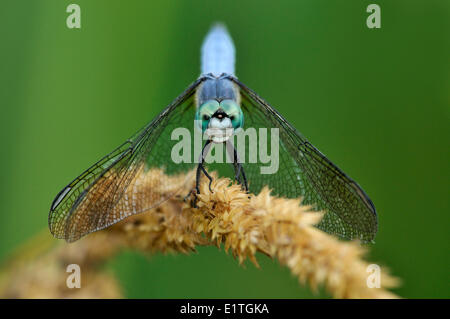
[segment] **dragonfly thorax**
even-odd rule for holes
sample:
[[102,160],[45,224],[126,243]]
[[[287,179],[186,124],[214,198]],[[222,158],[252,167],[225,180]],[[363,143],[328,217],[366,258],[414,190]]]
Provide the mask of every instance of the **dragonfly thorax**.
[[230,75],[224,73],[218,76],[211,74],[201,75],[205,78],[197,90],[196,93],[197,108],[202,105],[206,102],[210,100],[215,100],[219,102],[219,103],[223,100],[234,100],[239,106],[240,100],[240,96],[239,89],[237,88],[235,83],[230,80]]

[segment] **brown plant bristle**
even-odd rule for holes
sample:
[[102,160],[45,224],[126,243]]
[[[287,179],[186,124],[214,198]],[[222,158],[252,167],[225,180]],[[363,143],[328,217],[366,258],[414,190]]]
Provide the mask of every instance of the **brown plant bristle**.
[[[91,285],[98,285],[86,291],[84,296],[101,298],[118,297],[121,293],[112,276],[103,274],[98,266],[123,249],[131,249],[143,252],[173,252],[190,253],[196,246],[221,245],[242,263],[248,258],[257,266],[256,252],[278,259],[282,265],[286,265],[302,284],[308,283],[314,291],[321,285],[335,298],[394,298],[398,297],[385,289],[397,286],[399,281],[383,269],[380,288],[369,288],[366,281],[369,274],[365,271],[370,263],[363,260],[364,248],[356,241],[343,241],[314,227],[322,219],[323,213],[312,211],[310,206],[301,205],[301,199],[288,199],[271,196],[269,189],[265,188],[257,195],[249,195],[227,178],[219,178],[213,173],[212,193],[209,189],[209,181],[202,181],[195,208],[188,202],[183,201],[183,197],[188,191],[190,186],[179,190],[177,195],[145,213],[132,216],[102,231],[90,235],[71,245],[63,243],[19,266],[7,268],[0,283],[0,297],[38,297],[41,288],[45,297],[83,297],[72,293],[60,285],[65,285],[65,279],[61,279],[61,273],[67,276],[62,265],[75,262],[91,276]],[[141,181],[150,181],[148,187],[154,186],[154,179],[160,177],[161,170],[149,170]],[[29,274],[29,267],[44,274],[42,283]],[[181,176],[174,176],[178,181]],[[92,296],[94,290],[98,295]]]

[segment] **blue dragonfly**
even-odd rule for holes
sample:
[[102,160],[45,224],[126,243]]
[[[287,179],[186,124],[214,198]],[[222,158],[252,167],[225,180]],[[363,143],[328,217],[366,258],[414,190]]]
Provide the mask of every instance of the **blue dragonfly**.
[[[210,30],[203,43],[201,51],[201,75],[154,119],[122,144],[90,167],[60,191],[52,202],[48,220],[51,233],[56,237],[72,242],[87,234],[110,226],[132,215],[145,212],[159,205],[190,185],[196,195],[200,192],[199,183],[203,175],[212,180],[205,159],[211,146],[225,143],[231,160],[232,176],[247,192],[257,194],[266,184],[276,195],[292,198],[303,197],[303,204],[310,204],[316,209],[326,212],[318,227],[326,232],[350,239],[358,239],[364,242],[372,242],[377,232],[377,214],[372,202],[360,186],[329,160],[302,135],[275,109],[238,79],[235,74],[235,48],[231,38],[224,26],[217,24]],[[250,163],[240,160],[234,144],[229,143],[239,130],[250,128],[276,128],[279,134],[278,159],[279,170],[272,174],[262,174],[257,163]],[[192,132],[200,130],[207,135],[198,161],[176,163],[170,160],[174,144],[170,134],[180,126]],[[141,175],[154,167],[165,170],[153,188],[138,182]],[[196,172],[178,180],[169,177],[188,172]],[[157,192],[153,189],[166,187],[173,191]]]

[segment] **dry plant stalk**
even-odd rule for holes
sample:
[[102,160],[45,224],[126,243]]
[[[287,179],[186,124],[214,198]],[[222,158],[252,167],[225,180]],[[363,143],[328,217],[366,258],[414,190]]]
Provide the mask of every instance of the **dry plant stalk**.
[[[314,227],[321,219],[322,213],[311,211],[311,207],[301,205],[301,199],[288,199],[271,196],[267,187],[257,195],[249,195],[242,191],[240,185],[232,184],[229,179],[214,177],[211,193],[206,180],[201,185],[196,209],[183,201],[181,195],[186,194],[190,187],[179,190],[179,195],[171,198],[158,207],[145,213],[133,216],[103,231],[92,234],[73,244],[61,243],[46,253],[30,260],[12,263],[0,281],[0,296],[9,298],[22,297],[59,298],[63,297],[76,298],[108,298],[121,297],[121,292],[113,276],[104,273],[99,266],[121,249],[132,249],[144,252],[178,252],[187,253],[199,245],[224,245],[226,251],[230,251],[241,263],[248,257],[257,267],[256,253],[260,252],[273,258],[277,258],[282,265],[286,265],[301,283],[308,283],[315,291],[320,284],[335,298],[394,298],[398,297],[385,289],[397,286],[399,281],[383,270],[381,277],[381,288],[369,288],[366,283],[368,263],[362,259],[365,250],[356,242],[342,241]],[[85,274],[85,286],[76,293],[66,287],[66,264],[78,263]],[[143,179],[153,186],[163,173],[159,170],[149,170]],[[178,180],[180,176],[168,177],[163,178],[173,178]],[[174,192],[166,189],[161,191]]]
[[[13,255],[0,270],[0,298],[81,298],[85,299],[92,298],[121,298],[123,295],[117,281],[112,273],[101,270],[101,264],[115,253],[120,244],[112,242],[110,247],[105,240],[115,239],[103,232],[72,245],[61,243],[55,245],[55,241],[47,231],[33,238]],[[66,271],[69,264],[78,264],[81,269],[81,289],[68,289],[66,282],[70,274]]]

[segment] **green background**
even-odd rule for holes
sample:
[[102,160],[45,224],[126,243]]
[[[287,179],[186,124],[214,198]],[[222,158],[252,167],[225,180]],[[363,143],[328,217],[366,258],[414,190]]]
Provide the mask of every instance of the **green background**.
[[[275,107],[336,164],[361,184],[373,200],[379,213],[379,232],[368,259],[386,266],[403,279],[403,285],[394,291],[404,297],[450,297],[449,208],[450,30],[449,21],[450,1],[376,1],[381,7],[382,29],[368,29],[366,7],[375,1],[348,0],[344,1],[152,1],[70,0],[34,1],[2,0],[0,12],[0,108],[2,148],[0,160],[0,261],[20,244],[47,226],[47,216],[50,204],[57,192],[92,163],[107,153],[148,122],[199,75],[199,51],[202,40],[212,23],[218,20],[226,23],[237,47],[237,76]],[[232,257],[210,246],[190,255],[156,255],[148,258],[129,251],[111,261],[109,267],[115,269],[128,297],[269,297],[327,297],[326,293],[313,294],[276,262],[259,255],[261,270],[248,263],[244,269]],[[82,28],[74,31],[66,27],[66,6],[73,2],[81,6]]]

